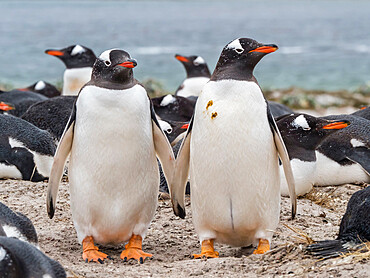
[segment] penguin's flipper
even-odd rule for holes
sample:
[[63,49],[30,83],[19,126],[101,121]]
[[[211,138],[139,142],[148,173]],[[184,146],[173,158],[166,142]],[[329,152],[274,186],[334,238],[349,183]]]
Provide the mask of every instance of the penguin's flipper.
[[47,194],[47,211],[50,218],[53,218],[55,210],[56,199],[60,181],[63,174],[65,164],[68,156],[71,150],[72,146],[74,131],[74,125],[76,117],[76,109],[74,105],[72,113],[64,131],[56,151],[49,179]]
[[159,158],[162,168],[164,175],[168,183],[172,176],[174,170],[175,164],[175,159],[172,148],[157,119],[154,110],[152,103],[150,101],[151,105],[151,113],[152,123],[153,135],[154,147],[158,158]]
[[284,171],[288,185],[289,193],[292,205],[292,220],[295,217],[297,208],[297,200],[295,188],[295,182],[292,170],[288,153],[283,140],[277,126],[275,121],[271,113],[268,108],[267,114],[268,112],[268,118],[271,129],[273,133],[274,141],[278,151],[279,156],[282,162]]
[[181,218],[185,218],[185,196],[186,186],[189,174],[190,148],[191,133],[192,129],[193,122],[193,118],[189,121],[189,125],[184,138],[181,145],[176,159],[175,168],[172,178],[171,182],[169,183],[169,187],[174,213]]
[[360,165],[369,176],[370,176],[370,151],[368,148],[364,147],[356,147],[350,151],[346,151],[345,154],[346,154],[346,158]]

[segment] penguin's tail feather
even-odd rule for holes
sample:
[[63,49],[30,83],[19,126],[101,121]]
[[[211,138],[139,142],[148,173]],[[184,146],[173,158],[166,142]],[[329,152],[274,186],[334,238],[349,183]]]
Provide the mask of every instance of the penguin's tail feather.
[[326,241],[321,241],[314,244],[308,245],[306,248],[306,252],[311,255],[316,256],[323,259],[328,259],[340,256],[358,249],[364,245],[354,241],[332,240],[324,240]]

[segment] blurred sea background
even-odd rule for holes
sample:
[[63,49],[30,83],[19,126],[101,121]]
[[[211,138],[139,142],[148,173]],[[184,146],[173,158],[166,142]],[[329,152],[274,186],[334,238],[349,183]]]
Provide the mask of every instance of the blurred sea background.
[[81,44],[93,49],[97,56],[106,49],[115,48],[123,48],[139,61],[134,74],[140,80],[152,78],[161,82],[167,91],[173,92],[185,77],[185,71],[182,66],[173,56],[177,53],[184,55],[201,55],[207,62],[212,72],[222,49],[229,42],[238,37],[249,37],[264,43],[276,43],[280,49],[266,58],[257,66],[255,74],[261,86],[268,89],[281,89],[295,87],[311,90],[347,90],[352,91],[370,84],[370,1],[343,0],[333,1],[288,0],[230,1],[101,1],[33,1],[0,1],[1,22],[0,27],[1,48],[0,63],[0,82],[10,87],[24,87],[42,79],[54,84],[61,82],[64,69],[62,62],[55,58],[44,54],[44,50],[50,48],[62,48],[74,44]]

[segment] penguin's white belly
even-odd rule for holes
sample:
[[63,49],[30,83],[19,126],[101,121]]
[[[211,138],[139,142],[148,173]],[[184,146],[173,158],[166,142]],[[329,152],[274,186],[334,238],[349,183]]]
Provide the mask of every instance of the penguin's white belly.
[[73,95],[77,96],[80,90],[86,83],[90,81],[91,77],[92,69],[91,67],[83,67],[85,68],[80,68],[66,69],[64,73],[63,82],[63,86],[62,95]]
[[144,90],[138,89],[138,85],[129,90],[104,92],[105,89],[97,89],[89,88],[81,93],[77,103],[77,112],[69,171],[71,198],[71,209],[79,240],[80,242],[87,236],[93,236],[95,241],[99,243],[118,243],[126,241],[131,237],[132,233],[144,236],[147,229],[154,215],[157,203],[159,176],[153,141],[149,101]]
[[[299,195],[303,195],[309,192],[312,188],[315,181],[316,162],[314,161],[310,162],[306,161],[302,161],[298,159],[291,159],[291,165],[294,177],[296,194]],[[281,189],[281,196],[289,196],[289,191],[284,171],[282,165],[280,165]]]
[[205,77],[194,77],[192,78],[188,78],[184,80],[182,89],[178,91],[176,95],[184,97],[197,96],[200,94],[204,86],[209,80],[209,78]]
[[[268,121],[265,101],[257,84],[251,82],[223,80],[225,81],[209,82],[197,101],[190,148],[191,201],[194,225],[201,240],[213,238],[217,241],[236,246],[246,246],[258,242],[258,238],[263,238],[271,240],[272,232],[277,226],[279,218],[280,202],[280,182],[277,153]],[[219,86],[226,86],[222,91]]]
[[317,159],[315,185],[321,186],[334,185],[339,185],[347,183],[366,182],[370,182],[370,177],[366,173],[361,166],[357,164],[345,165],[341,165],[335,161],[327,157],[318,151],[315,151]]

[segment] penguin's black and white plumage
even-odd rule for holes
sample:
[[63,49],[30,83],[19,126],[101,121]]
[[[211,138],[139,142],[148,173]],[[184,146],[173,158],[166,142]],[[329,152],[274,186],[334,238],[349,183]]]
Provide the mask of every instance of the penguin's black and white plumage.
[[348,115],[329,115],[322,118],[330,120],[346,120],[351,123],[348,127],[326,137],[316,149],[316,171],[315,184],[320,186],[333,185],[339,185],[347,183],[357,183],[370,182],[370,125],[370,121],[358,116]]
[[185,97],[195,96],[199,96],[199,95],[203,88],[206,83],[208,82],[211,75],[207,65],[204,59],[200,56],[183,56],[176,53],[175,58],[181,62],[185,68],[187,75],[186,79],[182,83],[176,91],[174,95]]
[[34,246],[26,242],[13,238],[0,236],[0,277],[14,277],[31,278],[35,277],[50,278],[65,278],[66,274],[64,268],[56,261],[47,256]]
[[38,93],[47,97],[50,98],[58,96],[61,94],[59,90],[53,85],[49,83],[42,80],[40,80],[25,88],[18,89],[18,90],[25,91],[29,91],[33,92]]
[[25,216],[24,214],[17,212],[12,211],[10,208],[1,202],[0,203],[0,226],[3,232],[3,234],[0,233],[0,237],[1,236],[13,237],[23,241],[27,242],[36,246],[38,246],[38,239],[36,231],[30,219]]
[[37,181],[41,181],[49,177],[53,160],[53,156],[55,152],[55,144],[51,135],[47,132],[38,128],[26,121],[10,115],[0,115],[0,178],[10,178]]
[[[297,195],[303,195],[309,192],[315,183],[316,171],[316,155],[315,151],[318,145],[328,136],[334,132],[347,127],[350,123],[346,120],[339,119],[335,121],[330,121],[322,118],[318,118],[307,114],[298,113],[282,116],[276,119],[278,127],[288,152],[294,176],[296,188],[295,189]],[[287,184],[282,166],[280,166],[281,180],[281,195],[288,196],[289,192]],[[329,171],[326,175],[332,175]]]
[[0,109],[0,113],[13,115],[19,117],[21,117],[27,110],[30,106],[38,102],[43,101],[48,99],[48,98],[40,94],[28,91],[21,91],[17,89],[9,91],[0,91],[0,102],[3,102],[11,104],[15,108],[7,111],[1,110]]
[[340,225],[339,234],[336,240],[330,240],[320,241],[314,244],[309,245],[306,249],[307,252],[313,255],[326,259],[340,256],[351,251],[362,249],[368,250],[363,242],[370,242],[370,185],[364,189],[358,191],[353,194],[348,203],[346,211],[341,221]]
[[293,217],[296,211],[296,201],[294,180],[288,155],[281,137],[261,90],[253,74],[254,67],[265,55],[276,50],[278,46],[261,44],[251,39],[241,38],[233,41],[224,47],[214,72],[210,80],[204,87],[197,101],[193,118],[186,134],[176,161],[176,167],[170,186],[170,193],[175,214],[184,219],[185,214],[184,197],[185,187],[190,167],[190,183],[192,214],[194,226],[202,244],[202,253],[193,257],[218,257],[218,252],[214,251],[213,244],[214,240],[234,246],[247,246],[251,244],[259,244],[255,253],[261,254],[269,250],[273,232],[279,223],[280,199],[280,181],[278,159],[278,153],[281,158],[285,169],[291,195]]
[[361,109],[352,113],[351,115],[352,115],[364,118],[368,120],[370,120],[370,107],[365,107]]
[[295,113],[290,108],[280,103],[279,103],[272,101],[268,101],[269,108],[272,115],[276,118],[281,116],[290,114]]
[[167,137],[171,145],[172,146],[176,145],[184,136],[187,129],[189,125],[189,122],[182,122],[170,121],[158,120],[159,123],[164,133]]
[[27,111],[23,114],[21,118],[29,122],[37,127],[41,129],[46,130],[52,135],[55,141],[59,141],[70,116],[73,108],[74,103],[77,97],[75,96],[60,96],[44,100],[46,101],[39,102],[29,107]]
[[90,80],[91,76],[92,68],[96,59],[94,52],[90,49],[84,46],[80,45],[72,45],[70,46],[59,50],[53,49],[49,49],[45,51],[46,54],[54,56],[58,58],[65,64],[66,68],[63,78],[63,86],[62,95],[77,95],[82,87]]
[[94,65],[91,79],[81,90],[77,99],[71,116],[57,149],[47,192],[47,207],[49,216],[53,217],[55,208],[57,191],[67,157],[70,152],[69,174],[72,215],[79,242],[83,244],[83,260],[90,261],[103,262],[107,255],[98,251],[94,243],[107,244],[118,244],[129,241],[120,255],[123,260],[136,259],[142,263],[150,255],[141,250],[142,242],[156,209],[159,184],[159,174],[156,153],[160,160],[166,177],[170,177],[174,167],[174,156],[170,145],[157,120],[146,91],[134,78],[132,68],[137,65],[127,52],[113,48],[102,53]]
[[197,97],[191,97],[187,98],[185,97],[169,94],[164,96],[153,98],[152,99],[153,106],[156,113],[160,118],[160,119],[172,121],[189,122],[193,114],[196,101]]

